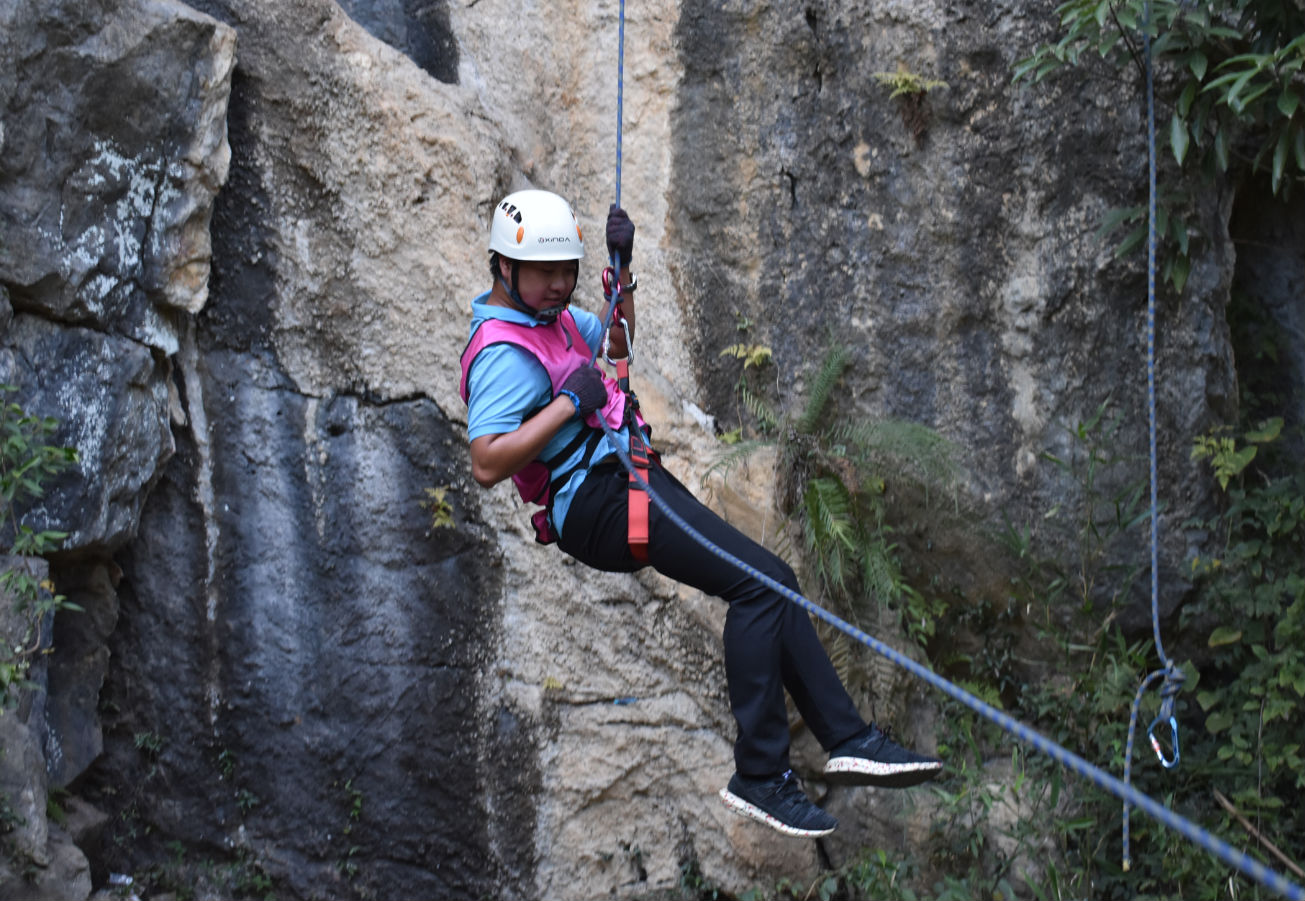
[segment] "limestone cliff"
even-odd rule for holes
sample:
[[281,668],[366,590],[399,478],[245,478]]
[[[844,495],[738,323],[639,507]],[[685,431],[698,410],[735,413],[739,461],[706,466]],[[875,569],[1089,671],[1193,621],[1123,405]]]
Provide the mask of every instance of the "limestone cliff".
[[[504,192],[533,184],[572,197],[591,242],[577,302],[597,307],[601,225],[615,186],[617,4],[370,0],[0,0],[0,284],[12,310],[0,335],[0,374],[33,410],[59,417],[82,462],[31,515],[71,534],[50,575],[87,612],[58,617],[42,704],[23,709],[24,762],[5,778],[38,799],[49,783],[76,798],[75,823],[26,836],[36,883],[2,872],[3,892],[83,897],[112,873],[144,872],[201,896],[353,897],[628,898],[675,887],[690,862],[730,891],[817,870],[820,852],[728,815],[714,795],[732,771],[732,732],[719,656],[720,605],[652,575],[598,575],[535,543],[508,484],[485,493],[470,481],[456,377],[471,297],[483,289],[486,214]],[[1123,416],[1122,444],[1145,448],[1144,281],[1136,261],[1118,261],[1093,233],[1102,212],[1141,196],[1145,158],[1135,85],[1103,81],[1019,90],[1009,67],[1053,26],[1043,4],[1022,0],[939,2],[650,0],[627,8],[622,202],[636,220],[641,329],[636,384],[670,468],[694,486],[717,452],[716,423],[735,424],[734,373],[719,353],[741,335],[773,348],[780,401],[798,398],[832,332],[855,353],[841,415],[906,417],[934,427],[964,448],[963,506],[980,518],[1036,516],[1080,488],[1038,458],[1066,452],[1067,430],[1110,397]],[[1209,503],[1184,449],[1191,436],[1236,412],[1236,375],[1224,312],[1234,265],[1228,190],[1204,211],[1210,243],[1182,300],[1165,297],[1160,341],[1161,487],[1173,522]],[[831,794],[843,826],[822,852],[842,860],[866,843],[898,848],[922,834],[897,794]],[[921,563],[979,594],[1004,575],[988,544],[951,532]],[[774,532],[773,473],[756,464],[730,482],[731,511],[757,532]],[[904,68],[947,84],[905,107],[875,76]],[[1163,553],[1167,575],[1184,559],[1183,538],[1169,531]],[[927,702],[906,735],[931,742]],[[437,527],[431,506],[442,491],[454,525]],[[1182,580],[1165,578],[1165,610],[1182,602]],[[817,759],[799,733],[799,765]]]

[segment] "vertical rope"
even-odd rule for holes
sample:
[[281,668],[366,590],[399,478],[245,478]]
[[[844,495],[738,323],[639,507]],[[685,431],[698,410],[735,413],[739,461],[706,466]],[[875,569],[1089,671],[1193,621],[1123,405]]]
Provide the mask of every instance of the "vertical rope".
[[[615,205],[620,208],[621,202],[623,119],[623,78],[624,56],[625,12],[625,0],[620,0],[619,7],[618,32],[617,112],[616,133],[615,180]],[[619,258],[614,258],[614,266],[619,273]]]
[[[1139,686],[1131,708],[1125,752],[1124,784],[1131,784],[1132,760],[1138,714],[1143,696],[1152,682],[1163,676],[1160,711],[1148,730],[1150,743],[1162,765],[1167,768],[1177,765],[1180,751],[1177,724],[1173,712],[1174,699],[1182,687],[1184,676],[1166,655],[1159,622],[1159,554],[1156,361],[1157,167],[1153,51],[1151,35],[1151,2],[1144,5],[1142,26],[1144,46],[1148,169],[1147,312],[1147,384],[1149,439],[1151,612],[1154,643],[1162,668],[1151,672]],[[1131,868],[1130,835],[1130,802],[1124,799],[1122,820],[1122,866],[1125,872]],[[1156,728],[1163,723],[1169,726],[1172,756],[1167,758],[1155,734]]]
[[[625,18],[625,0],[620,0],[618,22],[617,118],[616,125],[615,176],[615,192],[614,205],[620,208],[621,200],[623,130],[623,89]],[[616,307],[620,300],[619,274],[621,269],[621,261],[619,253],[614,252],[611,256],[611,264],[614,274],[607,296],[607,307],[603,317],[601,334],[606,335],[611,325]],[[589,365],[594,366],[601,345],[592,349]]]

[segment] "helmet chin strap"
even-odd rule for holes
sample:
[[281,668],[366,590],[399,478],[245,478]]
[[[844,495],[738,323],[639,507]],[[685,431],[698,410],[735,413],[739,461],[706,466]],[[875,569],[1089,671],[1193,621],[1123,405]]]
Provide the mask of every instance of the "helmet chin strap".
[[518,290],[519,278],[519,261],[512,260],[512,281],[510,285],[499,272],[498,279],[513,306],[540,322],[547,323],[553,322],[570,304],[574,291],[559,305],[542,309],[536,309],[525,303]]

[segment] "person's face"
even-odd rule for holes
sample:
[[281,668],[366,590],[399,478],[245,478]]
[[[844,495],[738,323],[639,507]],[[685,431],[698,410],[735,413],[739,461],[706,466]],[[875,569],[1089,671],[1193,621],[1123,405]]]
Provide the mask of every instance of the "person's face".
[[567,300],[574,291],[578,273],[578,260],[559,261],[522,261],[519,266],[517,287],[522,300],[533,309],[543,310],[558,306]]

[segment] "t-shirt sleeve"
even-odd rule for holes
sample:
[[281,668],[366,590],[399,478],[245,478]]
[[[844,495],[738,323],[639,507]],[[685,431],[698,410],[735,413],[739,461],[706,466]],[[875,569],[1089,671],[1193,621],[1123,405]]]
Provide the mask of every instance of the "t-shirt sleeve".
[[602,338],[602,320],[594,314],[584,310],[573,307],[571,312],[578,329],[591,351],[601,348]]
[[551,384],[543,367],[528,352],[509,344],[496,344],[482,349],[472,364],[468,380],[468,441],[489,434],[503,434],[515,431],[532,411],[551,400]]

